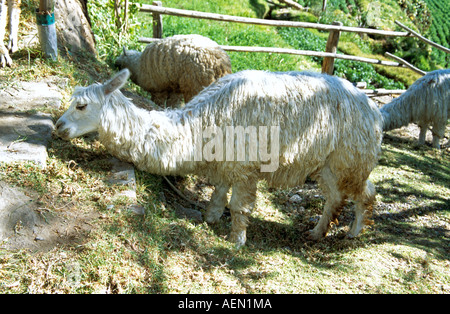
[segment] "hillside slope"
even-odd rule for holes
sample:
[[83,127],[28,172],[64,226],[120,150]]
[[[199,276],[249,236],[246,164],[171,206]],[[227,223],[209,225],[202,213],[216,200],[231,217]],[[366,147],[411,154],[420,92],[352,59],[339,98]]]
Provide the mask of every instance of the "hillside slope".
[[[373,2],[362,0],[329,0],[326,12],[321,11],[322,0],[297,0],[300,4],[310,8],[306,12],[291,11],[277,16],[278,9],[284,5],[275,0],[269,2],[265,0],[234,1],[202,1],[168,0],[163,2],[163,6],[176,8],[249,17],[266,18],[276,18],[325,23],[330,23],[337,20],[349,26],[368,27],[381,29],[400,30],[393,21],[398,20],[416,30],[420,31],[415,24],[428,23],[427,14],[420,18],[413,15],[428,11],[427,7],[413,11],[411,5],[424,2],[420,0],[385,0]],[[328,33],[304,29],[278,28],[238,24],[167,16],[163,16],[164,37],[180,34],[189,34],[194,33],[204,35],[224,45],[256,46],[277,47],[324,51]],[[448,66],[445,62],[439,63],[440,54],[413,38],[374,38],[348,33],[342,33],[338,48],[343,53],[387,60],[383,55],[387,51],[397,54],[427,71]],[[370,87],[394,89],[409,87],[419,76],[410,70],[375,66],[367,64],[338,60],[335,74],[353,81],[366,81]],[[234,72],[249,69],[257,69],[275,71],[306,70],[320,71],[322,59],[287,55],[255,53],[230,53]],[[136,18],[140,26],[138,35],[152,37],[151,15],[139,13]],[[150,0],[141,0],[142,3],[150,3]]]
[[[450,0],[426,0],[432,16],[432,22],[427,34],[429,38],[437,43],[442,45],[446,47],[450,47]],[[431,59],[437,63],[445,68],[450,68],[450,55],[436,49],[433,49],[431,55]]]

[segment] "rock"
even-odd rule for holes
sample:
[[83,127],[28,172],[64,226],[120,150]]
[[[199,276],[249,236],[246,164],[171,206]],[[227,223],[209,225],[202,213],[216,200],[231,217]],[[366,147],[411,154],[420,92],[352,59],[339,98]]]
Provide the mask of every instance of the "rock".
[[145,208],[143,206],[139,205],[132,205],[128,207],[128,210],[137,215],[145,215]]
[[33,199],[26,195],[19,189],[11,186],[4,182],[0,181],[0,242],[1,242],[15,234],[19,234],[32,233],[35,225],[41,222],[41,219],[35,211],[37,207],[36,203]]
[[93,32],[92,32],[85,6],[87,1],[67,0],[55,1],[55,14],[58,43],[59,47],[65,47],[70,52],[75,53],[83,50],[95,55],[96,55],[95,41]]
[[126,186],[128,187],[128,189],[119,193],[120,196],[124,196],[128,197],[132,199],[136,199],[136,179],[135,174],[134,167],[131,163],[123,162],[115,158],[109,159],[112,164],[112,168],[111,175],[107,179],[108,184],[116,184]]
[[290,203],[298,203],[302,202],[303,199],[298,195],[296,194],[294,194],[289,200]]
[[202,215],[200,211],[189,208],[186,208],[176,203],[175,204],[175,212],[178,218],[193,220],[195,222],[199,223],[203,222],[203,220]]
[[29,82],[13,81],[6,84],[0,84],[0,162],[29,161],[35,162],[45,168],[47,156],[47,145],[51,137],[54,128],[52,118],[49,114],[35,113],[35,111],[45,108],[58,109],[61,104],[62,95],[59,91],[60,86],[68,82],[57,78],[51,78],[40,82]]
[[0,163],[4,162],[8,163],[18,161],[33,161],[45,169],[47,157],[47,145],[51,137],[53,126],[51,115],[41,114],[36,114],[32,115],[24,113],[9,113],[0,112]]
[[0,84],[0,112],[7,112],[28,111],[46,108],[55,109],[59,109],[62,97],[59,88],[67,84],[67,80],[54,77],[51,78],[43,81],[37,82],[13,81],[6,84]]

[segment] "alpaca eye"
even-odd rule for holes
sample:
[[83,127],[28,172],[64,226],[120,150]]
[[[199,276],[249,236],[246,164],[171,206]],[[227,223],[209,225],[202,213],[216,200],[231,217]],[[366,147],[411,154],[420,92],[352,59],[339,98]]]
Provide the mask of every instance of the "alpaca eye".
[[88,104],[80,104],[76,106],[76,109],[82,111],[86,109],[87,105]]

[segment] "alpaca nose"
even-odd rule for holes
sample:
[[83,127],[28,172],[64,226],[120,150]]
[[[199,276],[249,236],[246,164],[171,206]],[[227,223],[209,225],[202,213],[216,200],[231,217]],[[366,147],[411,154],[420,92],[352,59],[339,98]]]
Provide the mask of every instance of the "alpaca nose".
[[65,123],[62,121],[58,121],[56,125],[56,130],[58,131],[63,127]]
[[55,126],[56,130],[56,135],[64,139],[65,138],[67,137],[68,130],[66,129],[64,129],[65,124],[66,123],[62,121],[58,121]]

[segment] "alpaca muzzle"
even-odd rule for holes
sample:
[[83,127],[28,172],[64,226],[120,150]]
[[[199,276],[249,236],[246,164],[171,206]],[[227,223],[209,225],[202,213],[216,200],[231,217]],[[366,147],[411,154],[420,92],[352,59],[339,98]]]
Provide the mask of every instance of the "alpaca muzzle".
[[64,127],[65,126],[65,122],[61,121],[58,121],[55,127],[56,127],[55,134],[56,132],[56,135],[65,140],[66,140],[70,139],[69,134],[69,129]]

